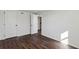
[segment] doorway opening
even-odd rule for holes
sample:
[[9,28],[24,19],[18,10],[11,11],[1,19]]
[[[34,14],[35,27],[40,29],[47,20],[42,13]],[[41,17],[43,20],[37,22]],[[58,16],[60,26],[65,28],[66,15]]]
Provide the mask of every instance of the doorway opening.
[[42,17],[38,15],[34,14],[31,14],[30,27],[30,33],[33,34],[37,34],[41,35],[42,29]]
[[41,35],[42,29],[42,17],[38,16],[38,34]]

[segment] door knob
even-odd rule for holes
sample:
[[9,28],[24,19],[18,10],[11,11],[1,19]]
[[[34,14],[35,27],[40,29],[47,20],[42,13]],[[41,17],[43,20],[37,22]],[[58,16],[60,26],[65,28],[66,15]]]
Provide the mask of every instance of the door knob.
[[17,24],[16,26],[18,26]]

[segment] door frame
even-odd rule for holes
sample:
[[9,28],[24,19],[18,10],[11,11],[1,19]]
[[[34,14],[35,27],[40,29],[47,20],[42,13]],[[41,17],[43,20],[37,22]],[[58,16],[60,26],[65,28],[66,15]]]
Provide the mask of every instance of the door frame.
[[38,16],[39,20],[38,18],[39,25],[37,25],[41,28],[39,29],[38,30],[38,34],[40,34],[41,36],[42,32],[42,17],[40,16]]
[[[31,18],[33,13],[30,13],[30,35],[32,35],[32,28],[31,21],[32,19]],[[41,18],[40,21],[40,27],[41,33],[39,34],[42,34],[42,20],[42,16],[38,15],[39,14],[35,14],[39,16],[37,17],[40,17]],[[37,32],[38,34],[38,29]],[[39,20],[39,19],[38,18],[38,20]]]

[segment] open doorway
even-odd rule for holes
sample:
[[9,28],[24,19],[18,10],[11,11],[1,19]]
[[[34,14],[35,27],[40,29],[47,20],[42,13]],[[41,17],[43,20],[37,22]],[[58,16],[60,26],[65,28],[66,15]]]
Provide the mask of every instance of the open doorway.
[[42,29],[42,17],[40,16],[35,14],[31,14],[31,20],[30,25],[31,23],[30,30],[31,30],[30,33],[33,34],[37,34],[41,35]]
[[38,16],[38,34],[41,35],[42,29],[42,17]]

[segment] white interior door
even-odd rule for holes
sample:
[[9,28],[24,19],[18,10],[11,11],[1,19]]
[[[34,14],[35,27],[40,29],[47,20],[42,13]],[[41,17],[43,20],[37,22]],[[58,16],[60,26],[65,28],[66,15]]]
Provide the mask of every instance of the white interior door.
[[16,11],[8,10],[10,11],[6,10],[8,11],[5,11],[5,38],[15,37],[16,35]]
[[4,11],[1,11],[0,9],[0,40],[4,39]]
[[38,32],[38,15],[32,14],[31,15],[31,34],[39,33]]
[[30,14],[27,12],[22,11],[18,11],[17,16],[17,36],[20,36],[30,34]]

